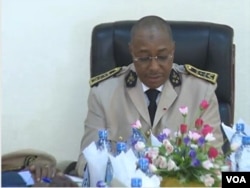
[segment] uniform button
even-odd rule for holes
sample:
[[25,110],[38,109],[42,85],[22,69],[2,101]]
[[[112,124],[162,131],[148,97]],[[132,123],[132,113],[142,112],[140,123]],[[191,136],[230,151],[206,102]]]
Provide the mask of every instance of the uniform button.
[[151,129],[150,128],[147,132],[146,130],[146,136],[149,137],[151,133]]

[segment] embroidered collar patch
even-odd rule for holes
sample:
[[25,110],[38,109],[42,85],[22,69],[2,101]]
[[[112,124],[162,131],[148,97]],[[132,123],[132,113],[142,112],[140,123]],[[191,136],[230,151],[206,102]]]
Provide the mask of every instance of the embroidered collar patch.
[[134,87],[136,85],[137,79],[137,74],[133,71],[132,70],[126,75],[125,80],[127,88],[128,87]]
[[171,83],[173,86],[174,87],[180,86],[181,84],[181,78],[177,71],[176,72],[173,68],[170,73],[169,79]]

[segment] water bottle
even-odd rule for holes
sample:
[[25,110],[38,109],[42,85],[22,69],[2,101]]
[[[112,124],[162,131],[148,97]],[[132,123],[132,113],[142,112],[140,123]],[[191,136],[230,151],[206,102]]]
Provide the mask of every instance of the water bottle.
[[[111,143],[108,139],[108,131],[105,129],[103,129],[98,131],[98,138],[99,138],[96,143],[96,146],[98,150],[102,151],[106,151],[111,153],[112,151]],[[105,175],[104,179],[106,184],[109,185],[113,178],[113,168],[110,160],[109,157],[107,163],[106,168]],[[99,186],[103,185],[101,181],[100,181],[98,185]]]
[[138,166],[140,170],[144,172],[147,176],[151,177],[152,176],[152,172],[150,172],[149,167],[149,159],[145,157],[140,157],[142,158],[139,158],[138,162]]
[[[230,141],[230,145],[232,149],[233,147],[235,150],[236,151],[232,152],[230,157],[232,162],[231,163],[232,166],[231,167],[232,171],[238,171],[238,166],[237,162],[238,160],[238,156],[236,155],[237,151],[240,147],[242,143],[242,137],[247,135],[246,134],[244,131],[244,124],[242,123],[237,123],[236,126],[236,131],[233,135]],[[235,149],[236,148],[238,149]]]
[[126,152],[127,150],[127,144],[125,142],[119,141],[118,143],[117,141],[116,148],[116,155],[118,155],[122,152]]
[[111,146],[111,144],[109,140],[108,139],[108,131],[104,129],[98,131],[98,136],[99,138],[97,142],[96,143],[97,149],[100,150],[106,150],[106,148],[108,152],[111,152],[112,151]]
[[88,166],[88,163],[86,163],[86,164],[83,171],[83,176],[82,187],[90,187],[90,174]]
[[238,166],[238,171],[241,171],[250,172],[250,159],[249,161],[250,157],[250,136],[243,136],[242,141],[242,145],[238,151],[236,153],[237,158],[238,156],[238,162],[237,160]]
[[140,178],[131,178],[131,188],[137,188],[135,187],[139,188],[142,187],[142,179]]
[[108,159],[107,166],[106,165],[105,179],[106,185],[107,183],[108,187],[113,179],[113,167],[111,163],[110,159]]

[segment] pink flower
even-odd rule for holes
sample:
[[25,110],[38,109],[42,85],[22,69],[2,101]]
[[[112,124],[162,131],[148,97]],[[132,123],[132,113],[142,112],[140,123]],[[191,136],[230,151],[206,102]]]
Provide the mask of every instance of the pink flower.
[[202,136],[198,133],[194,131],[189,131],[188,135],[191,140],[196,141]]
[[132,128],[140,129],[142,126],[140,120],[136,120],[136,123],[135,121],[132,125],[131,123]]
[[162,132],[163,133],[168,137],[171,133],[171,130],[167,128],[164,128]]
[[184,116],[186,116],[188,112],[188,107],[186,106],[181,106],[179,109],[180,113]]
[[204,124],[203,130],[202,128],[201,132],[205,137],[208,133],[212,133],[213,129],[214,128],[209,125],[207,123],[205,126]]
[[207,109],[209,107],[209,103],[205,100],[202,100],[201,104],[200,102],[200,109],[203,110]]

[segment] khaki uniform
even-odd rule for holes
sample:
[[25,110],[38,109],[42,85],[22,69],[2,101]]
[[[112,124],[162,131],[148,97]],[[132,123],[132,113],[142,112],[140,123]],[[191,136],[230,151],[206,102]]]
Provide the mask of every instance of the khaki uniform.
[[[216,139],[215,144],[221,146],[223,138],[220,129],[220,118],[217,98],[215,94],[215,90],[217,86],[215,81],[217,77],[215,79],[216,74],[200,71],[196,71],[195,67],[191,67],[193,73],[195,72],[196,76],[193,75],[187,72],[184,66],[173,64],[173,68],[170,77],[165,83],[161,92],[155,117],[153,126],[151,126],[145,95],[143,91],[141,81],[133,75],[129,77],[130,72],[135,72],[134,64],[132,64],[127,67],[123,67],[121,71],[105,80],[96,83],[90,90],[88,101],[88,113],[85,122],[85,133],[81,142],[81,150],[76,169],[79,176],[82,176],[85,163],[82,153],[82,150],[92,142],[98,140],[98,129],[107,129],[109,134],[109,140],[114,141],[118,141],[120,136],[125,140],[127,140],[131,134],[131,127],[130,125],[139,119],[142,125],[142,130],[146,132],[151,129],[153,134],[156,135],[160,133],[164,128],[170,128],[173,132],[178,130],[180,124],[183,123],[183,117],[179,111],[179,107],[184,106],[188,106],[188,113],[186,121],[190,128],[194,129],[194,122],[198,114],[200,102],[204,99],[209,102],[209,107],[202,115],[204,122],[214,127],[214,132]],[[202,78],[197,78],[197,75],[203,75]],[[131,86],[131,82],[135,83],[135,87]],[[101,75],[98,80],[103,79]],[[209,80],[215,83],[212,83],[207,80]]]

